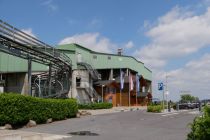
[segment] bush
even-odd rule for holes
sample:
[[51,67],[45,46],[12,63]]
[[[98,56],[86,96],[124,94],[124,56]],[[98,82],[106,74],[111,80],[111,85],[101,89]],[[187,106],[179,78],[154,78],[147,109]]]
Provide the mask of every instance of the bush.
[[79,104],[78,107],[80,109],[94,109],[92,110],[101,109],[108,109],[113,107],[112,103],[107,103],[103,102],[105,103],[97,103],[83,104]]
[[37,122],[38,123],[44,123],[48,120],[47,119],[51,118],[54,120],[61,120],[66,118],[75,117],[78,110],[78,108],[77,103],[75,99],[48,99],[38,98],[27,96],[19,95],[21,94],[3,93],[5,94],[0,94],[0,125],[4,125],[4,124],[8,123],[12,125],[21,125],[26,124],[29,120],[33,120]]
[[196,117],[191,125],[191,131],[188,135],[188,140],[209,140],[210,138],[210,108],[206,106],[204,109],[204,115],[201,117]]
[[160,113],[162,110],[162,106],[160,105],[151,105],[147,106],[147,112],[151,112]]

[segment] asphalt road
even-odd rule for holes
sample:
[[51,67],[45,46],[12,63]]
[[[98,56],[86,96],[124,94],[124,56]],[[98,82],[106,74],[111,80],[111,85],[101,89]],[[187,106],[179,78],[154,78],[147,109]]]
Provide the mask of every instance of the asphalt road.
[[72,132],[81,131],[88,131],[98,134],[97,136],[74,136],[73,134],[71,140],[185,140],[188,132],[190,131],[188,124],[193,121],[194,117],[199,115],[198,112],[193,110],[175,113],[166,114],[162,114],[148,113],[144,110],[140,110],[138,111],[120,112],[118,113],[102,115],[92,116],[86,116],[86,117],[70,119],[62,121],[54,122],[50,124],[45,124],[32,128],[27,128],[21,129],[25,131],[29,131],[45,133],[60,134],[69,135],[68,133]]

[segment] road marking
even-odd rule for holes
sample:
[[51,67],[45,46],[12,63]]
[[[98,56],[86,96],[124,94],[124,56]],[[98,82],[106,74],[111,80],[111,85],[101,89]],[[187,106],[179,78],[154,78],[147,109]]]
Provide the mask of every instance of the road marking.
[[169,114],[160,115],[164,117],[166,116],[169,116],[178,114],[180,113],[167,113]]
[[197,111],[190,111],[192,112],[188,112],[188,114],[199,114],[201,112]]

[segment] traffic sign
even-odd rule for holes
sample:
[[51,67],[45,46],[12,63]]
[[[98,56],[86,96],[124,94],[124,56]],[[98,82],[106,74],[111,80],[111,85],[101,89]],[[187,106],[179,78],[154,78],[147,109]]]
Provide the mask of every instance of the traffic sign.
[[158,90],[163,90],[163,83],[161,82],[162,83],[158,83]]

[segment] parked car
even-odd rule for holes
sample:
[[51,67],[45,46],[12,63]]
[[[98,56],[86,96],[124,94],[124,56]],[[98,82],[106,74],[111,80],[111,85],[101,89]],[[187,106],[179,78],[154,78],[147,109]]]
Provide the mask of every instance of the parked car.
[[195,102],[193,103],[187,102],[189,103],[180,103],[179,105],[179,109],[192,109],[199,108],[199,102]]

